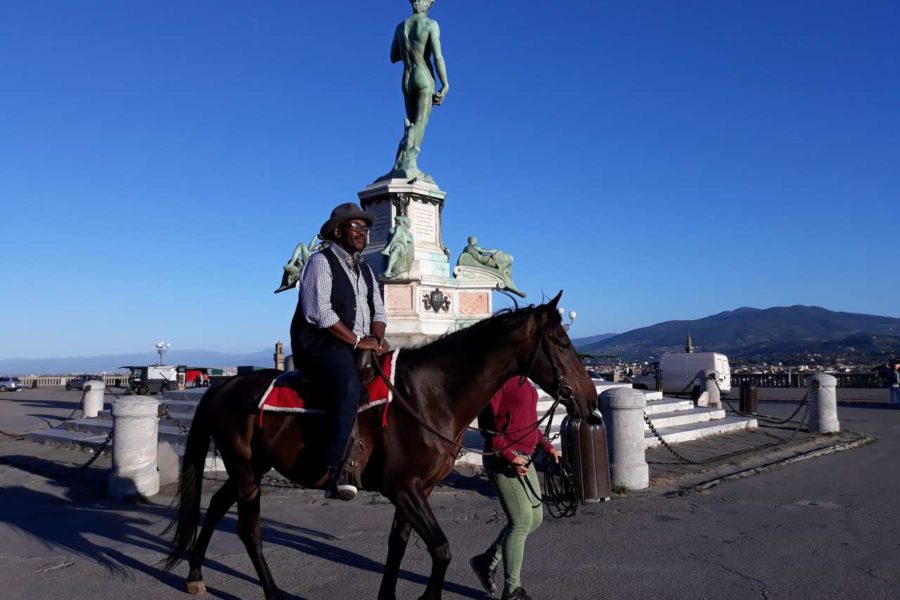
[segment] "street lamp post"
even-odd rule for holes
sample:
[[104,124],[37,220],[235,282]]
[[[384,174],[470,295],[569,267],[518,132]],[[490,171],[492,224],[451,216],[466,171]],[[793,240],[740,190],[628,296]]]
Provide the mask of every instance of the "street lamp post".
[[[569,322],[567,323],[563,323],[563,327],[567,332],[573,323],[577,316],[576,312],[573,310],[568,312]],[[560,316],[564,318],[566,313],[564,308],[560,307],[558,309]]]
[[164,341],[158,341],[155,345],[159,358],[158,365],[163,365],[163,356],[168,350],[171,346],[170,344]]

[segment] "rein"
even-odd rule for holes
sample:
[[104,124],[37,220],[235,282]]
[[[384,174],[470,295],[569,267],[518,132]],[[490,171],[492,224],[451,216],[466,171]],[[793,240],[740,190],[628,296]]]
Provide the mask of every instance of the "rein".
[[[426,422],[419,416],[417,411],[410,406],[404,395],[399,392],[394,385],[386,375],[377,360],[373,360],[372,363],[378,376],[381,377],[393,395],[399,407],[409,414],[419,425],[434,435],[458,449],[457,454],[464,449],[463,445],[450,438],[438,431]],[[470,450],[473,452],[483,455],[492,455],[495,453],[482,452],[484,451]],[[398,365],[394,365],[395,370]]]
[[[524,375],[520,376],[520,385],[524,384],[529,377],[538,357],[538,351],[542,349],[551,367],[556,388],[556,392],[553,405],[539,420],[532,424],[517,430],[498,432],[485,429],[475,428],[467,425],[465,429],[478,431],[483,434],[498,435],[502,433],[506,435],[524,432],[520,438],[511,441],[514,443],[523,439],[536,429],[540,428],[543,421],[548,420],[545,430],[544,437],[548,439],[550,430],[557,407],[563,399],[570,400],[574,397],[574,389],[567,384],[558,367],[550,349],[546,333],[535,317],[535,321],[539,334],[539,338],[532,352],[529,366]],[[411,405],[404,395],[400,393],[384,372],[376,359],[372,363],[378,376],[383,380],[397,401],[398,406],[411,416],[420,426],[457,449],[457,456],[462,450],[484,456],[496,456],[497,452],[486,452],[481,450],[466,448],[460,443],[448,437],[426,422]],[[580,406],[573,402],[579,416],[583,416]]]

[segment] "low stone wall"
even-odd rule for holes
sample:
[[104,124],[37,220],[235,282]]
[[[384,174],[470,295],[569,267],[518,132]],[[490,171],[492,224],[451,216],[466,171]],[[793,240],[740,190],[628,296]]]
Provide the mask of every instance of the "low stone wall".
[[[886,388],[843,388],[837,387],[836,392],[838,402],[852,402],[889,403],[890,395],[890,390]],[[757,391],[758,401],[790,401],[794,402],[802,400],[806,392],[806,388],[774,388],[758,387]],[[740,391],[738,387],[732,387],[731,392],[727,395],[731,400],[739,397]]]
[[[64,387],[68,382],[77,378],[77,376],[26,376],[20,378],[24,387],[31,388]],[[128,385],[129,376],[126,374],[103,375],[101,379],[107,387],[122,387]]]

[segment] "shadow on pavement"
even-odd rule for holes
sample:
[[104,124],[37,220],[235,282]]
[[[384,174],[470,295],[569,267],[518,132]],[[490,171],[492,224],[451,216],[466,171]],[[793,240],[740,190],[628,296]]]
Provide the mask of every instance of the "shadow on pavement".
[[[268,519],[261,519],[263,523],[263,536],[266,544],[275,544],[336,563],[380,574],[384,571],[383,563],[345,549],[330,545],[297,532],[311,532],[314,536],[331,540],[333,536],[321,532],[308,530]],[[484,598],[485,594],[481,590],[446,581],[443,590],[468,598]],[[400,569],[399,578],[410,582],[420,584],[424,588],[428,582],[428,577]],[[384,532],[386,546],[389,531]]]
[[[169,548],[169,540],[162,530],[175,515],[175,506],[120,502],[106,496],[107,469],[94,468],[81,472],[77,479],[68,478],[77,469],[61,467],[58,463],[26,455],[12,455],[0,460],[20,470],[47,478],[47,484],[58,490],[43,491],[21,486],[0,487],[4,501],[0,509],[0,522],[49,546],[58,548],[104,567],[112,574],[126,581],[134,580],[133,571],[141,572],[179,591],[183,591],[183,577],[160,568]],[[274,544],[330,561],[379,574],[383,573],[383,564],[360,554],[326,543],[338,539],[329,533],[278,521],[263,518],[263,536],[267,544]],[[257,585],[259,580],[253,575],[207,558],[202,567]],[[446,581],[444,590],[469,598],[483,598],[484,594],[477,589]],[[159,555],[158,561],[144,562],[117,548],[127,546]],[[236,531],[237,520],[232,512],[217,526],[217,534]],[[427,585],[427,576],[401,570],[400,578],[423,586]],[[208,587],[210,596],[227,600],[241,600],[225,590]],[[300,596],[286,594],[287,599],[302,600]],[[385,530],[385,545],[388,534]]]
[[15,486],[0,488],[0,492],[6,500],[0,512],[0,521],[25,534],[37,539],[49,546],[54,546],[99,564],[121,579],[134,580],[131,570],[141,571],[174,587],[180,587],[180,578],[140,561],[111,546],[93,542],[91,538],[106,538],[118,544],[124,543],[151,552],[163,554],[167,551],[162,539],[145,530],[157,522],[169,511],[155,507],[141,507],[149,513],[148,518],[126,516],[120,511],[110,510],[114,503],[92,501],[81,492],[75,498],[58,496],[50,493]]
[[[121,502],[109,499],[106,494],[107,469],[92,469],[82,472],[77,481],[66,478],[73,470],[61,470],[58,464],[30,456],[4,457],[3,461],[21,470],[48,478],[48,484],[62,490],[62,495],[18,486],[0,487],[4,502],[0,509],[0,522],[51,547],[58,548],[104,567],[112,574],[126,581],[134,580],[133,571],[140,572],[183,592],[183,577],[162,570],[161,564],[168,551],[169,539],[152,531],[166,527],[174,514],[174,507]],[[204,567],[257,584],[256,578],[240,572],[216,561],[206,560]],[[145,563],[116,548],[126,545],[158,555],[160,559]],[[208,588],[210,595],[227,600],[242,600],[238,596],[213,588]],[[126,512],[139,513],[143,516],[130,515]]]

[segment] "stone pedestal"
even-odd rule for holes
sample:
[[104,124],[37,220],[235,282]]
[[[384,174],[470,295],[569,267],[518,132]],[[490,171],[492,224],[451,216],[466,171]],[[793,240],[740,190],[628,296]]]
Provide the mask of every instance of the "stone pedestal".
[[599,395],[602,414],[607,426],[609,437],[609,453],[611,481],[614,486],[621,486],[635,490],[649,487],[649,467],[645,458],[644,421],[643,415],[646,408],[646,399],[641,391],[623,387],[616,387],[604,391]]
[[[442,238],[442,211],[446,194],[435,184],[394,179],[371,184],[358,194],[361,206],[377,216],[369,236],[369,243],[363,255],[383,284],[388,321],[388,338],[392,346],[398,347],[422,344],[491,316],[493,309],[491,292],[498,288],[499,279],[485,269],[451,268],[450,253]],[[413,260],[409,270],[390,278],[383,277],[388,258],[381,254],[390,239],[390,230],[397,215],[410,218],[413,243]]]
[[836,378],[827,374],[817,374],[807,379],[810,406],[809,411],[808,430],[812,432],[825,433],[833,433],[840,432],[840,426],[837,413],[836,392]]
[[83,418],[96,418],[103,409],[104,402],[105,386],[104,382],[98,380],[85,384],[84,391],[82,412]]
[[700,388],[701,393],[695,404],[699,407],[707,407],[720,410],[722,406],[720,390],[717,384],[717,371],[710,369],[705,369],[697,373],[696,377]]
[[158,411],[158,401],[148,396],[131,396],[115,401],[112,406],[113,426],[113,440],[112,469],[108,481],[108,490],[111,497],[120,498],[135,496],[150,497],[159,492],[160,480],[157,468]]

